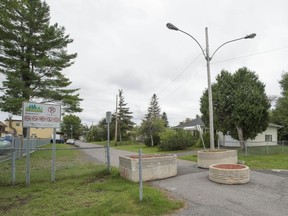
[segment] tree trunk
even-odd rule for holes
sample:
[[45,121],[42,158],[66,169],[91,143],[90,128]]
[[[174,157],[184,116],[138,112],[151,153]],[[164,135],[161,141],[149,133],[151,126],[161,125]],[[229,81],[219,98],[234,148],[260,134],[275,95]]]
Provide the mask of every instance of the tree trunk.
[[236,127],[238,134],[238,138],[240,142],[240,147],[242,151],[245,147],[245,144],[243,136],[243,132],[242,127],[236,126]]

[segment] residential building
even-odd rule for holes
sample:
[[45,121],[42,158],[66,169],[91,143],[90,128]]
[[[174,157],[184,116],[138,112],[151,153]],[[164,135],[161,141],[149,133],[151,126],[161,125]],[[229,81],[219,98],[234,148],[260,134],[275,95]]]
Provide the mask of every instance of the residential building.
[[[11,123],[9,119],[6,119],[5,122],[6,126],[5,129],[5,133],[8,134],[12,134],[15,136],[21,136],[23,135],[23,131],[22,120],[17,120],[11,119]],[[53,132],[53,128],[30,128],[30,137],[33,138],[38,138],[44,139],[48,138],[51,139]]]

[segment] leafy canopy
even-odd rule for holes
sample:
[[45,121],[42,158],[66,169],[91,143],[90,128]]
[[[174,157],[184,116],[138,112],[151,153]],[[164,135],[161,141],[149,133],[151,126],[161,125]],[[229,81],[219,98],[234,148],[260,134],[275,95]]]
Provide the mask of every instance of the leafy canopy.
[[284,127],[278,130],[280,140],[288,140],[288,114],[287,110],[288,104],[288,73],[286,72],[282,74],[282,78],[279,82],[282,92],[281,90],[281,95],[277,100],[275,108],[271,113],[271,120],[272,122],[280,125]]
[[[265,85],[261,82],[256,74],[245,67],[239,69],[233,74],[229,73],[228,71],[222,70],[220,74],[216,77],[216,83],[212,84],[213,99],[214,121],[215,129],[224,133],[225,134],[229,134],[235,139],[241,140],[254,139],[258,133],[263,132],[267,128],[269,121],[269,114],[268,112],[270,105],[268,98],[265,92]],[[202,114],[202,119],[207,126],[209,124],[208,97],[207,89],[203,94],[200,100],[200,110]],[[243,131],[243,137],[239,137],[239,130]]]

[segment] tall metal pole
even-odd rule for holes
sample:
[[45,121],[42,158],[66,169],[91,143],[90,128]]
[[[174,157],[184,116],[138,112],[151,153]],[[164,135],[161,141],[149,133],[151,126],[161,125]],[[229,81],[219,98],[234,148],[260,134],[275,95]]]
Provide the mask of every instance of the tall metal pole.
[[205,28],[206,42],[206,50],[203,49],[201,45],[193,36],[186,32],[178,28],[174,25],[170,23],[167,23],[166,26],[169,29],[182,32],[190,37],[197,43],[201,50],[207,62],[207,72],[208,88],[208,92],[209,112],[209,120],[210,144],[210,148],[213,149],[215,148],[214,141],[214,137],[213,112],[212,93],[211,85],[210,66],[210,62],[217,51],[223,46],[229,43],[244,39],[251,39],[255,37],[257,35],[254,33],[250,34],[243,37],[228,41],[219,46],[210,57],[209,52],[208,27]]
[[210,149],[214,149],[215,148],[214,141],[214,128],[213,121],[214,123],[213,116],[213,109],[212,92],[211,82],[210,67],[210,59],[211,61],[209,54],[209,46],[208,33],[208,29],[206,26],[205,30],[206,44],[206,56],[205,56],[207,63],[207,72],[208,88],[208,92],[209,110],[209,123],[210,141]]

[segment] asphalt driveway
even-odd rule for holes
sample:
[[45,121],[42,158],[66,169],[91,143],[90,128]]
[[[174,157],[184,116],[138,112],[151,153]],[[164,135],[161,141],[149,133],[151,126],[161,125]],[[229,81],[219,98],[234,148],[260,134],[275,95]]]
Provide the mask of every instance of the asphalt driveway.
[[[152,181],[151,184],[167,191],[177,198],[184,200],[187,204],[185,208],[177,212],[172,216],[227,216],[284,216],[288,215],[288,171],[250,171],[250,180],[247,184],[241,185],[228,185],[218,184],[210,181],[208,177],[208,170],[198,168],[196,164],[188,161],[178,160],[177,176],[167,179]],[[110,149],[111,157],[111,166],[119,167],[119,155],[130,155],[134,153],[118,150]],[[101,162],[105,157],[99,158],[101,149],[99,149],[86,152]],[[92,144],[80,143],[79,146],[87,147]]]

